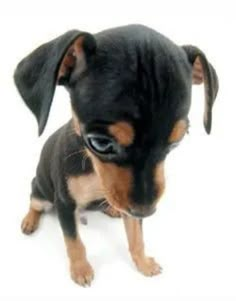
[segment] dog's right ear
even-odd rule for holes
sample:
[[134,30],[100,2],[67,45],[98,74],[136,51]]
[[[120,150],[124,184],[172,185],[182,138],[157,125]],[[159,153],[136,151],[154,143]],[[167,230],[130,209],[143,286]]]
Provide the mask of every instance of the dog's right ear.
[[24,101],[35,116],[38,122],[39,135],[41,135],[46,125],[55,90],[56,84],[66,85],[74,68],[78,73],[84,71],[88,56],[94,53],[96,48],[96,42],[94,38],[91,34],[75,30],[72,30],[57,38],[39,47],[20,62],[15,70],[14,77],[15,83]]
[[204,121],[204,128],[209,135],[211,131],[212,119],[212,110],[218,91],[219,87],[219,83],[217,74],[214,68],[207,59],[205,55],[198,47],[190,45],[182,46],[192,67],[192,84],[200,84],[204,83],[205,91],[205,101],[204,118],[203,123]]

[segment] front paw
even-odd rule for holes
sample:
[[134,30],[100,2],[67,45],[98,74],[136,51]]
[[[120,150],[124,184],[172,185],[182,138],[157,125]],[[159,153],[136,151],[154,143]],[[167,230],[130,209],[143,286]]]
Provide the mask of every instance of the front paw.
[[141,258],[135,259],[135,261],[137,268],[143,275],[148,276],[152,276],[160,274],[162,271],[162,270],[161,266],[157,263],[156,263],[154,258],[150,257],[143,257]]
[[74,281],[78,284],[84,287],[86,286],[90,286],[92,281],[94,278],[94,273],[92,268],[90,264],[86,261],[81,261],[83,262],[76,262],[71,264],[71,276]]

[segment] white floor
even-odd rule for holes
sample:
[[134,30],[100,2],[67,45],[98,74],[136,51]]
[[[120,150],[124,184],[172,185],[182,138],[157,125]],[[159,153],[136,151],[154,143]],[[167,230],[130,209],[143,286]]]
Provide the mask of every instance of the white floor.
[[[193,105],[190,116],[191,124],[190,134],[179,147],[169,156],[166,166],[167,190],[159,205],[155,215],[143,221],[147,253],[155,257],[163,267],[162,275],[152,278],[146,278],[137,272],[129,256],[122,221],[109,218],[100,213],[88,213],[88,226],[81,226],[81,234],[87,249],[89,259],[95,270],[95,279],[91,288],[84,289],[73,283],[70,278],[67,259],[61,231],[55,214],[45,215],[37,233],[28,238],[20,232],[21,220],[27,210],[31,179],[44,141],[50,133],[67,120],[70,112],[67,94],[60,87],[57,91],[47,130],[42,138],[38,139],[35,120],[23,104],[13,85],[12,78],[13,69],[20,58],[39,44],[70,28],[76,27],[74,18],[67,16],[63,19],[65,24],[60,23],[63,10],[57,15],[44,14],[24,15],[24,4],[19,8],[24,18],[12,13],[1,18],[2,38],[7,41],[1,44],[2,58],[0,71],[2,102],[0,114],[1,136],[0,158],[1,188],[0,233],[0,297],[4,300],[8,297],[32,297],[41,301],[43,297],[74,297],[84,301],[86,297],[98,297],[118,299],[122,296],[135,296],[140,300],[171,296],[175,299],[186,297],[217,297],[236,296],[236,248],[235,233],[236,229],[235,160],[235,59],[236,48],[231,36],[235,27],[230,8],[225,11],[223,6],[213,13],[210,6],[204,11],[199,24],[199,14],[181,15],[166,10],[166,15],[171,14],[172,21],[166,19],[163,14],[160,18],[154,1],[148,8],[144,5],[122,17],[111,18],[112,10],[110,6],[110,19],[104,14],[100,19],[95,9],[92,14],[93,18],[86,19],[85,12],[77,24],[95,32],[97,28],[104,28],[122,24],[137,22],[147,24],[164,33],[181,44],[193,43],[203,49],[218,72],[220,83],[220,92],[214,110],[212,135],[208,137],[204,132],[202,126],[203,92],[201,87],[193,88]],[[89,7],[88,3],[82,5],[82,10],[88,11]],[[130,3],[127,12],[134,7]],[[176,10],[181,14],[182,10],[176,6]],[[8,26],[14,18],[14,26]],[[102,1],[100,10],[106,6]],[[124,11],[120,8],[118,14]]]

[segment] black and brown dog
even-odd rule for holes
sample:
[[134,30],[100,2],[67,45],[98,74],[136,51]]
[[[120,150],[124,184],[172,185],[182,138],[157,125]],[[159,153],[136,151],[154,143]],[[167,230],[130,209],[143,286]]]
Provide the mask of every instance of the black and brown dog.
[[212,107],[218,91],[218,82],[216,72],[201,50],[193,46],[179,47],[162,35],[152,29],[139,25],[130,25],[101,32],[95,35],[75,30],[70,31],[38,48],[19,63],[15,72],[15,83],[26,104],[36,117],[39,125],[39,135],[43,132],[47,121],[56,85],[64,85],[70,94],[72,109],[72,120],[54,133],[47,141],[43,148],[35,177],[32,182],[32,191],[29,211],[22,223],[22,231],[27,234],[31,233],[36,229],[42,212],[55,204],[64,236],[70,262],[72,278],[81,285],[89,285],[93,278],[93,270],[87,259],[85,248],[80,238],[75,216],[76,211],[99,203],[107,214],[115,216],[122,215],[126,229],[130,252],[139,271],[148,276],[158,274],[161,269],[154,259],[145,256],[141,219],[154,213],[156,205],[162,194],[165,186],[164,171],[164,163],[167,155],[183,138],[188,129],[188,116],[191,100],[191,85],[205,83],[205,100],[204,123],[207,134],[211,129]]

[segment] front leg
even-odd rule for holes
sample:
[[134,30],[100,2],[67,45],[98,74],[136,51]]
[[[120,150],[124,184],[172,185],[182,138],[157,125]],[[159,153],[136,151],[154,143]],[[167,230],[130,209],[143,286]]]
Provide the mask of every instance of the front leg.
[[90,285],[94,277],[94,273],[92,268],[87,259],[86,255],[86,251],[78,231],[77,226],[75,214],[76,210],[76,206],[73,204],[65,204],[60,201],[57,204],[58,214],[61,226],[63,231],[65,243],[67,248],[67,252],[70,262],[71,278],[77,283],[82,286]]
[[133,260],[136,265],[137,269],[146,276],[152,276],[161,273],[161,267],[155,262],[154,258],[148,257],[145,255],[144,246],[142,227],[142,219],[138,219],[123,215],[123,218],[125,226],[130,252]]

